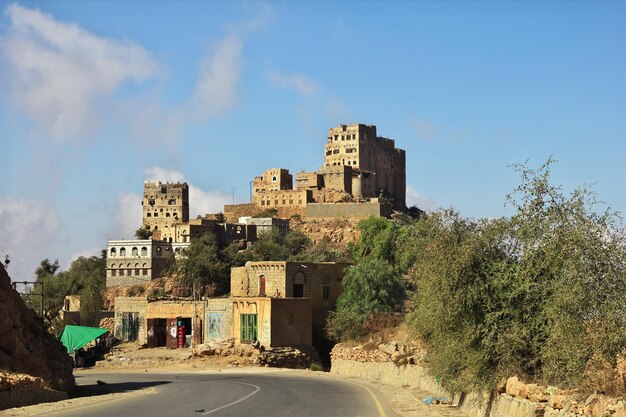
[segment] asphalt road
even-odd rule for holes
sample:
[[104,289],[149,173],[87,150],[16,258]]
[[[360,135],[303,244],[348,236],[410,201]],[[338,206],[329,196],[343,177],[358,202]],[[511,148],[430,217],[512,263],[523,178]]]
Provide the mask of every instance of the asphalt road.
[[[81,389],[98,394],[137,391],[138,395],[123,395],[111,400],[110,397],[102,397],[104,401],[86,406],[78,406],[46,414],[67,417],[165,417],[236,416],[267,417],[290,416],[392,417],[396,416],[384,402],[378,393],[364,385],[319,374],[277,372],[251,373],[238,372],[228,373],[117,373],[110,372],[99,374],[92,373],[79,375],[76,380]],[[106,383],[98,386],[98,380]]]

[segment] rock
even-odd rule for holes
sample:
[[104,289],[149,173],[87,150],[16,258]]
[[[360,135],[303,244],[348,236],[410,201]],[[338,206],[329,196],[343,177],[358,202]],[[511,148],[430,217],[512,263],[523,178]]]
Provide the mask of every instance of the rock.
[[526,394],[526,398],[533,402],[540,403],[548,401],[549,397],[545,391],[544,387],[540,386],[536,384],[526,384],[525,386]]
[[206,344],[201,344],[194,347],[192,351],[193,355],[194,356],[198,357],[203,356],[211,356],[215,354],[215,349],[208,343],[204,343]]
[[564,409],[567,401],[568,397],[567,395],[558,394],[554,394],[549,397],[548,404],[551,407],[555,409]]
[[379,350],[390,355],[392,355],[397,352],[399,351],[397,342],[388,342],[390,343],[383,344],[379,344],[378,346],[378,350]]
[[524,384],[519,380],[517,376],[514,376],[507,379],[505,391],[507,395],[514,397],[518,397],[525,398],[525,391],[523,396],[522,393]]

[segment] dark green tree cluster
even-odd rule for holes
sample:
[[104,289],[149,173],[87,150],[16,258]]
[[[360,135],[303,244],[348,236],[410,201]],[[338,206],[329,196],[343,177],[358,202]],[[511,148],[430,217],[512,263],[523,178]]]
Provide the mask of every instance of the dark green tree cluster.
[[395,311],[400,311],[405,297],[405,285],[400,278],[405,271],[396,259],[397,252],[396,248],[401,228],[398,223],[384,218],[376,218],[372,217],[359,223],[360,240],[348,246],[356,265],[349,268],[344,276],[342,292],[337,301],[336,311],[329,317],[327,325],[327,333],[334,338],[341,340],[362,337],[365,332],[363,325],[366,320],[376,313],[391,313]]
[[[615,391],[614,375],[597,375],[615,366],[617,357],[626,347],[626,238],[615,213],[601,210],[588,186],[579,188],[569,195],[550,182],[551,160],[536,170],[522,164],[515,167],[521,177],[521,183],[507,199],[515,210],[511,217],[496,219],[469,219],[452,210],[443,210],[420,216],[418,220],[406,223],[382,219],[369,219],[361,224],[361,240],[351,247],[357,264],[344,278],[344,291],[337,305],[337,312],[328,325],[339,334],[360,324],[365,313],[392,309],[388,290],[381,288],[379,282],[409,290],[411,301],[406,319],[409,326],[428,345],[431,370],[449,390],[458,391],[493,389],[502,378],[514,375],[549,384],[593,390]],[[371,262],[386,262],[387,268],[375,268]]]
[[230,268],[244,265],[248,261],[266,261],[270,260],[279,261],[291,260],[306,261],[329,261],[343,259],[347,256],[343,253],[332,249],[325,240],[315,246],[308,237],[299,231],[291,231],[284,235],[280,234],[277,230],[273,230],[260,236],[254,244],[249,247],[242,247],[237,242],[222,248],[214,235],[208,235],[192,241],[189,247],[184,251],[182,256],[174,260],[168,269],[168,274],[181,277],[183,284],[190,293],[195,289],[197,296],[205,295],[210,296],[222,295],[230,292]]
[[60,266],[58,260],[52,262],[48,259],[44,259],[37,268],[35,272],[35,284],[24,295],[25,303],[39,313],[41,306],[41,291],[43,282],[44,299],[44,323],[48,329],[55,331],[60,330],[58,321],[59,313],[63,306],[65,295],[80,295],[81,303],[81,324],[96,326],[98,315],[103,305],[103,291],[105,287],[106,273],[106,254],[104,250],[100,257],[93,256],[88,258],[82,256],[73,261],[67,271],[60,271]]

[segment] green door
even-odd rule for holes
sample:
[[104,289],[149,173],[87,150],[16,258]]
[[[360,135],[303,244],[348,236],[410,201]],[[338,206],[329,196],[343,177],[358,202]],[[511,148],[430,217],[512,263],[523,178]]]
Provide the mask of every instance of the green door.
[[240,314],[240,337],[241,343],[250,343],[256,340],[258,336],[257,329],[257,314]]

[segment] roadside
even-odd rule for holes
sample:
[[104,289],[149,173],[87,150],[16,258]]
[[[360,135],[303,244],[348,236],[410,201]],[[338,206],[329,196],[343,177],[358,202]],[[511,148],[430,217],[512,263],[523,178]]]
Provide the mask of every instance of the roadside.
[[[400,417],[444,417],[461,415],[447,406],[439,405],[426,406],[421,400],[430,393],[404,387],[398,387],[360,378],[342,376],[318,371],[261,367],[221,367],[216,363],[207,363],[206,358],[194,358],[190,360],[183,360],[169,357],[164,362],[168,365],[155,367],[97,367],[76,371],[77,382],[80,388],[81,377],[107,372],[176,374],[181,373],[229,374],[246,373],[271,373],[292,374],[309,378],[327,378],[340,380],[359,385],[369,390],[372,395],[388,405]],[[102,386],[94,386],[87,388],[92,392],[82,392],[92,396],[77,397],[62,401],[0,411],[0,416],[15,417],[26,417],[35,414],[52,415],[79,407],[84,408],[120,401],[138,396],[145,396],[148,401],[150,396],[157,393],[157,387],[153,386],[118,392],[107,392],[106,378],[103,382]]]

